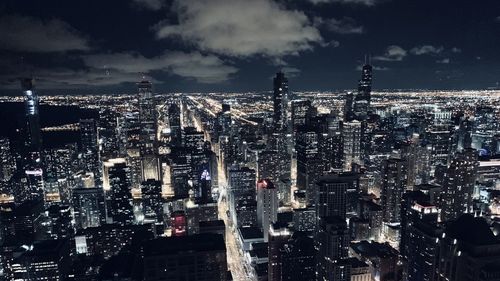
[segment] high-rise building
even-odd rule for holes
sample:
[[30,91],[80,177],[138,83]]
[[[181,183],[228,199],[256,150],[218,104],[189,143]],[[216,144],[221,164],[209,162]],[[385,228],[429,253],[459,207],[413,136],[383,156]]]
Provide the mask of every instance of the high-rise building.
[[264,236],[264,241],[267,242],[269,230],[272,223],[276,222],[277,218],[278,208],[278,198],[277,189],[271,181],[267,179],[262,179],[257,182],[257,220],[259,225],[262,229]]
[[350,240],[346,222],[345,220],[339,217],[330,217],[322,217],[319,221],[316,237],[317,245],[317,263],[316,268],[317,276],[317,280],[332,280],[345,281],[350,280],[350,273],[351,269],[348,259],[349,242]]
[[313,114],[313,108],[310,100],[293,100],[291,103],[291,119],[292,129],[294,133],[300,128],[298,127],[305,125],[309,123],[309,119]]
[[325,166],[321,158],[320,143],[320,134],[313,130],[308,129],[306,126],[302,126],[297,133],[296,151],[297,153],[297,189],[306,191],[306,198],[310,205],[313,203],[316,197],[316,181],[324,174]]
[[66,279],[71,266],[69,241],[64,239],[59,240],[47,240],[38,242],[32,246],[34,247],[27,251],[12,261],[11,267],[12,275],[12,280],[26,281],[33,280],[62,280]]
[[401,219],[401,202],[403,194],[406,189],[406,168],[405,163],[403,160],[395,158],[391,158],[387,160],[384,160],[382,170],[382,180],[381,203],[383,210],[383,219],[385,223],[400,223]]
[[465,214],[446,225],[444,232],[437,241],[437,254],[435,258],[437,265],[434,269],[435,271],[435,280],[442,281],[458,281],[493,280],[498,279],[500,260],[500,243],[497,236],[496,237],[483,217],[474,217],[469,214]]
[[81,146],[82,152],[82,165],[85,171],[94,173],[94,178],[98,184],[100,177],[100,167],[99,160],[100,162],[99,154],[98,133],[97,124],[95,119],[81,119],[79,123],[80,125]]
[[438,244],[442,230],[437,226],[438,210],[435,206],[424,203],[413,203],[407,214],[408,217],[406,226],[407,230],[402,235],[406,235],[405,242],[399,247],[406,260],[406,275],[408,281],[428,281],[435,280],[435,272],[438,262],[436,258],[437,254]]
[[75,220],[75,225],[76,229],[79,229],[91,227],[98,227],[106,222],[106,213],[104,193],[102,188],[75,188],[72,192],[72,199],[73,213]]
[[315,276],[316,264],[315,266],[316,251],[314,247],[314,239],[300,232],[295,232],[289,240],[280,248],[281,256],[281,280],[292,281],[315,280]]
[[109,167],[108,171],[110,194],[111,199],[108,204],[113,222],[121,225],[132,224],[134,219],[133,210],[131,188],[129,176],[129,169],[125,162],[118,162]]
[[352,164],[361,164],[362,157],[361,150],[362,125],[360,121],[355,120],[350,122],[344,122],[342,125],[343,147],[343,157],[344,171],[351,171],[352,167]]
[[457,219],[461,214],[471,212],[472,206],[472,201],[477,171],[479,164],[477,160],[477,152],[473,149],[465,149],[464,151],[457,153],[450,163],[446,170],[443,181],[443,187],[441,197],[441,221],[447,221]]
[[22,91],[23,89],[25,111],[26,125],[26,139],[27,145],[32,152],[40,152],[42,142],[39,112],[39,98],[34,89],[33,80],[34,79],[28,78],[21,80]]
[[162,222],[163,202],[161,191],[162,191],[161,186],[161,182],[153,180],[147,180],[141,184],[141,191],[143,212],[146,218],[150,218],[155,221]]
[[373,68],[367,61],[362,68],[362,75],[358,85],[358,91],[354,101],[354,114],[358,117],[356,118],[365,119],[370,110],[371,99],[372,77],[372,72]]
[[226,248],[223,236],[219,234],[207,233],[188,236],[161,238],[147,241],[143,243],[141,252],[143,257],[140,265],[144,280],[192,280],[223,281],[227,280],[227,271]]
[[284,225],[277,223],[272,223],[270,227],[268,235],[268,280],[274,281],[275,280],[282,280],[282,254],[281,250],[283,246],[290,238],[292,234],[291,230]]
[[12,155],[10,142],[8,138],[0,138],[0,195],[6,196],[10,198],[13,196],[13,191],[11,186],[8,182],[10,181],[13,176],[16,169],[16,164],[13,155]]
[[280,131],[285,131],[287,126],[287,109],[289,96],[288,84],[288,80],[283,72],[278,72],[273,80],[273,102],[274,118],[273,116],[274,126],[275,130]]
[[179,107],[176,103],[172,103],[168,109],[168,120],[170,131],[171,140],[171,144],[174,146],[180,146],[182,141],[182,137],[181,116],[181,111]]
[[354,175],[347,173],[340,174],[334,174],[325,176],[319,179],[317,183],[317,193],[315,205],[317,218],[335,216],[345,220],[346,216],[348,201],[348,192],[352,189],[359,189],[359,178]]
[[256,174],[255,170],[245,167],[237,167],[235,166],[229,170],[229,178],[228,183],[229,187],[228,198],[230,211],[233,216],[233,221],[236,221],[238,226],[242,226],[246,224],[249,224],[255,221],[257,203],[256,202]]

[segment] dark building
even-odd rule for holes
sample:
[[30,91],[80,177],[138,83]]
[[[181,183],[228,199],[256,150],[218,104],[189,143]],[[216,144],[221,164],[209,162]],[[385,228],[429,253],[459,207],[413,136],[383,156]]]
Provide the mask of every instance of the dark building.
[[316,252],[314,246],[314,240],[301,232],[295,232],[291,238],[281,248],[281,280],[292,281],[315,280],[315,262]]
[[372,265],[371,268],[371,275],[381,281],[397,281],[402,280],[401,266],[399,264],[398,251],[390,246],[388,243],[382,244],[382,243],[363,241],[351,243],[351,249],[350,249],[352,256],[357,258],[362,261]]
[[99,156],[98,133],[97,124],[95,119],[82,119],[79,121],[81,142],[82,162],[82,167],[85,171],[94,173],[94,177],[97,184],[99,181],[100,175]]
[[70,269],[71,265],[70,248],[68,240],[46,240],[35,243],[32,249],[31,248],[17,258],[14,259],[11,265],[12,276],[12,280],[28,281],[33,280],[65,280]]
[[141,192],[143,208],[143,212],[146,218],[152,219],[152,220],[160,222],[162,221],[163,207],[162,189],[160,181],[152,180],[148,180],[141,183]]
[[475,218],[468,214],[465,214],[447,225],[441,237],[438,241],[438,251],[436,257],[437,265],[435,269],[435,280],[440,281],[462,281],[485,280],[497,280],[495,276],[498,276],[498,269],[500,266],[500,240],[494,235],[486,221],[482,218]]
[[400,159],[391,158],[383,162],[382,179],[381,204],[383,208],[383,213],[384,222],[389,223],[400,223],[401,219],[401,210],[400,212],[402,196],[406,189],[406,169],[405,162]]
[[189,236],[180,237],[160,238],[144,242],[142,246],[142,251],[143,255],[142,264],[143,280],[166,280],[187,280],[222,281],[227,280],[227,270],[226,249],[223,236],[218,234],[206,233]]
[[317,248],[317,265],[316,263],[317,280],[331,280],[346,281],[350,280],[350,267],[348,259],[349,242],[350,240],[346,221],[339,217],[329,217],[324,217],[320,219],[316,236]]
[[115,163],[113,166],[109,167],[108,173],[109,177],[109,183],[111,191],[111,198],[109,206],[113,221],[115,223],[123,225],[131,224],[134,218],[133,214],[133,210],[131,190],[129,175],[129,169],[125,163]]
[[438,245],[435,241],[439,241],[442,232],[437,223],[438,215],[438,209],[430,204],[414,202],[406,214],[407,218],[406,222],[405,231],[402,231],[400,250],[403,256],[406,260],[406,275],[408,281],[428,281],[435,280],[435,270],[438,262],[436,258],[437,254]]
[[168,111],[168,118],[170,130],[171,141],[171,145],[173,146],[177,146],[181,145],[182,139],[181,115],[181,111],[179,107],[176,103],[172,103],[169,108]]

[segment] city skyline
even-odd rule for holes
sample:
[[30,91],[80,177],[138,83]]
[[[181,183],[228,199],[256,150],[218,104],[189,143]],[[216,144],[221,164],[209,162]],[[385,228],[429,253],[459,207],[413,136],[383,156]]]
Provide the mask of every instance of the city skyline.
[[11,0],[0,4],[0,242],[0,279],[11,281],[53,280],[63,281],[498,281],[500,276],[500,87],[500,56],[496,51],[500,21],[494,0],[471,1],[333,0],[156,0],[32,2],[28,5]]

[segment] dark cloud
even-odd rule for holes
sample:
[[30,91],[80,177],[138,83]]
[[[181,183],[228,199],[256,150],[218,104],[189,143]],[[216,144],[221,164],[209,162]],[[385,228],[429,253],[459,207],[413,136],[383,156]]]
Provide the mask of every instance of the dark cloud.
[[160,10],[165,7],[166,4],[164,0],[133,0],[134,4],[138,5],[137,6],[152,10],[156,11]]
[[45,20],[41,20],[33,17],[14,15],[9,15],[0,17],[0,49],[21,52],[38,52],[42,53],[49,52],[58,52],[74,50],[86,51],[90,49],[88,41],[82,35],[69,25],[63,21],[57,19]]
[[360,5],[373,6],[379,2],[381,2],[377,0],[309,0],[311,3],[316,4],[334,3],[349,4],[355,4]]
[[159,56],[148,58],[136,53],[129,52],[125,53],[104,54],[100,54],[84,56],[83,59],[86,65],[93,68],[100,68],[117,70],[124,73],[149,73],[152,71],[163,70],[182,77],[195,79],[199,83],[218,83],[228,80],[230,76],[238,71],[235,67],[228,65],[219,58],[213,55],[204,55],[199,52],[191,52],[191,53],[175,51],[169,51]]
[[317,17],[313,20],[317,26],[324,26],[330,31],[335,33],[344,34],[362,34],[364,31],[364,27],[356,23],[354,19],[347,17],[341,19],[337,19],[333,18],[327,19]]

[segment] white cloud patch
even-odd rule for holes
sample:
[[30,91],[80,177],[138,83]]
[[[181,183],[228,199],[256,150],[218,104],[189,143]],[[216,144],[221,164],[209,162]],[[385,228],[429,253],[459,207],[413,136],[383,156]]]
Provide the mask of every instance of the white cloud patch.
[[392,45],[387,47],[385,53],[382,55],[373,57],[374,60],[385,61],[401,61],[409,54],[406,50],[399,46],[395,45]]
[[463,51],[461,49],[457,47],[454,47],[450,50],[454,53],[460,53]]
[[175,37],[180,38],[185,42],[192,44],[203,50],[230,56],[246,57],[254,55],[275,56],[295,55],[302,51],[312,50],[315,44],[320,44],[324,41],[318,30],[303,12],[288,10],[271,0],[234,0],[230,1],[224,0],[176,0],[172,10],[178,14],[178,24],[159,24],[157,28],[157,38],[168,38]]
[[21,52],[35,52],[39,53],[50,52],[60,52],[74,50],[86,51],[90,49],[88,41],[72,27],[68,24],[58,19],[43,21],[39,19],[31,17],[14,15],[0,17],[0,49]]
[[442,53],[444,51],[444,47],[440,46],[436,47],[437,46],[427,45],[421,45],[423,46],[418,46],[411,49],[410,52],[415,55],[419,55],[434,54],[434,55]]
[[238,72],[237,68],[226,64],[219,58],[213,55],[204,55],[198,52],[189,53],[173,51],[174,52],[167,52],[160,56],[148,58],[136,53],[129,53],[103,54],[83,56],[83,59],[86,65],[93,68],[100,68],[114,70],[126,73],[147,73],[152,71],[163,70],[186,78],[190,78],[202,83],[218,83],[228,80],[230,75]]
[[341,34],[363,34],[364,30],[363,26],[357,24],[355,20],[351,18],[347,17],[340,19],[333,19],[335,18],[328,19],[324,19],[317,17],[314,20],[315,25],[320,26],[324,26],[330,31]]
[[443,64],[448,64],[452,61],[448,58],[442,58],[444,59],[437,60],[436,63]]
[[162,0],[133,0],[134,3],[139,6],[144,8],[156,11],[160,10],[165,6],[165,2]]
[[381,1],[375,0],[309,0],[311,3],[316,4],[338,3],[343,4],[354,4],[361,5],[372,6],[376,5],[376,4]]

